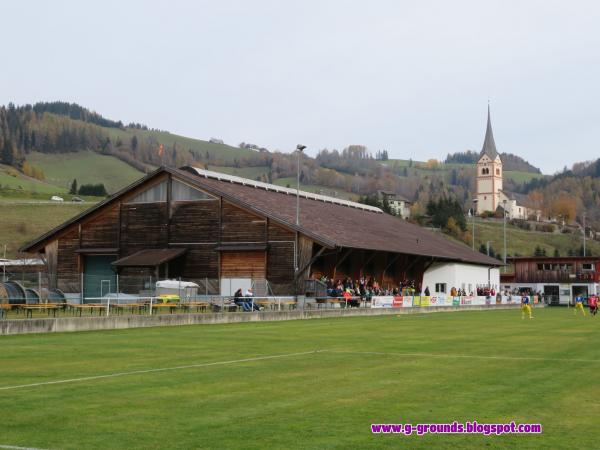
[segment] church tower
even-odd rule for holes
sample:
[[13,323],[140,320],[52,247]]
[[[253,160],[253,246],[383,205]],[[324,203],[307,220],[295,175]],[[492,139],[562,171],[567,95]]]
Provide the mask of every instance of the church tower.
[[477,165],[476,190],[477,188],[477,213],[480,214],[486,211],[495,211],[500,203],[500,192],[503,188],[503,175],[502,163],[496,147],[493,135],[490,116],[490,108],[488,103],[487,128],[483,145]]

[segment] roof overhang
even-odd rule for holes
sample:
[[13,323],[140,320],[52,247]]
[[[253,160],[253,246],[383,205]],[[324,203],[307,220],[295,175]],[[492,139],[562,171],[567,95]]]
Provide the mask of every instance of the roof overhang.
[[181,248],[179,249],[148,249],[142,250],[113,262],[112,265],[119,267],[154,267],[170,261],[184,254],[188,250],[185,248]]

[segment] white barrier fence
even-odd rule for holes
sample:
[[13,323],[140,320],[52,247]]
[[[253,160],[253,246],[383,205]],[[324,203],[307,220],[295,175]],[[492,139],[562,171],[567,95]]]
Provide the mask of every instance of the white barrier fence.
[[[505,305],[516,304],[520,304],[522,297],[517,295],[507,296],[488,297],[484,296],[465,296],[457,297],[440,295],[436,296],[376,296],[372,297],[371,308],[392,308],[415,307],[459,306],[476,305],[490,305],[501,304]],[[539,302],[538,296],[532,296],[531,298],[534,304]]]

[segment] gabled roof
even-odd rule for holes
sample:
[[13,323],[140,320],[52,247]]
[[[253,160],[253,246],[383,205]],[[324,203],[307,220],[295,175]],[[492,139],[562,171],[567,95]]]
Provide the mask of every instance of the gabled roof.
[[[296,194],[294,190],[282,191],[280,187],[237,177],[233,178],[226,178],[221,174],[191,167],[185,167],[181,169],[161,169],[143,179],[147,180],[163,172],[168,172],[175,177],[224,200],[253,212],[267,217],[274,222],[301,233],[326,247],[349,248],[418,255],[430,258],[493,266],[501,265],[500,261],[474,251],[468,246],[448,239],[439,233],[429,231],[396,217],[380,212],[378,208],[367,209],[351,203],[332,202],[309,195],[300,195],[300,225],[296,225]],[[46,234],[24,247],[24,251],[31,251],[41,247],[47,241],[66,227],[82,219],[87,215],[101,207],[116,200],[130,189],[141,183],[137,182],[96,207]]]
[[490,108],[488,104],[487,126],[483,146],[480,154],[480,158],[486,155],[492,160],[493,160],[499,155],[496,147],[493,135],[490,113]]

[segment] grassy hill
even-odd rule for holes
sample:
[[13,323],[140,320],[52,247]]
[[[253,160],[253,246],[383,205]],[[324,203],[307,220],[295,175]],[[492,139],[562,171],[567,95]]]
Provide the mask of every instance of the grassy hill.
[[152,138],[166,147],[171,147],[174,143],[179,148],[185,150],[190,150],[200,156],[205,157],[207,152],[214,157],[217,156],[221,160],[232,164],[237,159],[254,155],[258,152],[250,149],[245,149],[224,144],[214,144],[204,140],[196,139],[170,133],[166,131],[148,130],[133,129],[129,128],[124,129],[114,128],[107,128],[106,130],[111,138],[115,141],[118,137],[124,142],[129,142],[135,134],[139,138]]
[[[507,223],[507,251],[508,255],[533,256],[537,245],[546,250],[546,255],[553,256],[556,249],[561,256],[567,256],[570,250],[577,250],[582,246],[583,238],[581,234],[546,233],[535,231],[527,231]],[[487,241],[492,241],[491,246],[497,254],[503,255],[503,223],[500,221],[484,221],[476,217],[475,228],[475,239],[476,249],[479,249],[480,245],[485,245]],[[600,255],[600,243],[596,241],[587,240],[587,254]],[[470,219],[468,222],[468,232],[472,234],[472,223]]]
[[109,193],[115,192],[131,183],[145,174],[113,156],[103,155],[89,151],[83,151],[74,153],[54,154],[31,153],[27,158],[30,163],[42,169],[46,178],[46,182],[68,191],[73,179],[77,179],[79,185],[103,183]]
[[[449,173],[452,169],[461,170],[471,170],[474,172],[475,168],[473,164],[449,163],[441,163],[435,167],[428,167],[427,163],[422,161],[399,159],[391,159],[389,160],[380,162],[386,166],[398,170],[406,168],[419,175],[424,175],[435,172]],[[541,178],[545,175],[537,173],[522,171],[504,171],[504,178],[519,184],[530,181],[536,178]]]
[[0,252],[3,252],[5,243],[7,247],[7,257],[12,258],[18,256],[18,248],[27,242],[46,232],[65,221],[91,207],[90,203],[50,203],[0,202],[0,209],[2,213],[0,232]]

